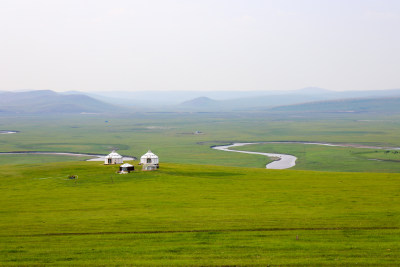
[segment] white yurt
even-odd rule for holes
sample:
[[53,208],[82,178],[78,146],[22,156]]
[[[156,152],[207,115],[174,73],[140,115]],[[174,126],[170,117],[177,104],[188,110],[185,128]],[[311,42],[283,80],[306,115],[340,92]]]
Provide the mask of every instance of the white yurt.
[[113,150],[110,154],[105,157],[105,162],[103,163],[107,165],[114,164],[122,164],[123,162],[123,157],[117,153]]
[[140,164],[145,165],[155,165],[157,169],[159,166],[159,160],[158,156],[153,153],[149,150],[147,153],[142,156],[140,160]]
[[129,172],[134,171],[134,166],[128,163],[124,163],[126,164],[121,165],[119,171],[119,173],[131,173]]

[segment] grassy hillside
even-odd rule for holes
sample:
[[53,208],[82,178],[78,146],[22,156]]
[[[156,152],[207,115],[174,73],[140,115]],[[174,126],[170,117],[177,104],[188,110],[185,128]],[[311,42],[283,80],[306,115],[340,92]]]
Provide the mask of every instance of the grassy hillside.
[[[46,116],[24,115],[0,117],[0,129],[21,131],[15,134],[0,135],[1,151],[57,151],[107,154],[113,148],[123,155],[140,156],[150,148],[161,157],[161,169],[156,172],[138,172],[127,175],[115,175],[117,166],[105,166],[98,162],[78,162],[76,158],[59,156],[35,155],[0,156],[0,264],[5,265],[136,265],[283,265],[287,264],[320,265],[399,265],[400,208],[398,201],[400,176],[396,173],[365,173],[326,172],[353,170],[357,167],[367,168],[360,171],[378,171],[370,166],[381,166],[380,171],[397,171],[397,155],[383,151],[331,148],[276,145],[257,149],[273,149],[280,153],[291,152],[299,156],[298,167],[325,170],[321,172],[292,170],[280,171],[265,170],[266,157],[211,150],[210,146],[235,142],[280,141],[309,141],[354,143],[388,146],[399,146],[400,125],[398,116],[347,114],[302,116],[255,112],[251,113],[187,113],[161,114],[143,113],[120,115],[73,115]],[[70,174],[79,175],[77,180],[67,179]],[[373,158],[390,161],[381,162],[368,160]],[[204,134],[193,134],[198,130]]]
[[[339,265],[371,264],[382,265],[400,265],[400,206],[397,202],[399,196],[400,174],[369,174],[298,171],[275,171],[259,169],[235,168],[200,165],[162,164],[158,172],[137,172],[126,175],[115,175],[116,166],[107,166],[94,162],[65,162],[59,163],[24,165],[3,165],[0,169],[0,241],[0,264],[10,266],[39,264],[62,265],[210,265],[282,265],[286,264]],[[79,175],[77,180],[66,179],[69,174]]]

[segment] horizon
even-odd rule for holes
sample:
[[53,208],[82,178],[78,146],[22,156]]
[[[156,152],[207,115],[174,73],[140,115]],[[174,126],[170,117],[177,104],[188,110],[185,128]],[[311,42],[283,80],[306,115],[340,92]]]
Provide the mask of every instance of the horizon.
[[71,93],[75,92],[80,93],[97,93],[126,92],[135,93],[135,92],[139,93],[150,92],[159,92],[163,93],[172,92],[176,93],[183,92],[201,93],[224,92],[252,93],[261,92],[259,93],[274,92],[282,93],[285,92],[293,92],[305,90],[309,89],[312,90],[314,89],[322,91],[335,92],[358,92],[379,91],[383,91],[400,90],[400,88],[389,88],[377,89],[361,90],[363,89],[357,90],[336,90],[323,88],[319,87],[309,86],[295,89],[283,90],[239,90],[241,89],[233,90],[228,90],[230,89],[224,90],[143,90],[111,90],[113,89],[105,90],[70,90],[48,89],[25,89],[5,90],[1,89],[0,92],[13,92],[17,93],[20,92],[43,91],[52,91],[58,93]]

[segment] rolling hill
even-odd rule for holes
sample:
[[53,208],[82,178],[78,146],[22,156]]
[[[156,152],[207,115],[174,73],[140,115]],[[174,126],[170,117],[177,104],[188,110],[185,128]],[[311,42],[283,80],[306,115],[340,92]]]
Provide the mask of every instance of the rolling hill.
[[310,87],[297,90],[284,92],[272,92],[275,94],[263,95],[254,96],[250,94],[246,97],[241,97],[229,99],[212,99],[208,97],[201,97],[186,101],[176,106],[180,109],[184,109],[194,111],[207,111],[211,112],[220,111],[250,111],[270,109],[281,111],[326,111],[340,112],[345,111],[352,111],[359,112],[373,110],[380,111],[393,110],[397,110],[397,99],[400,99],[400,90],[364,91],[340,92],[335,92],[318,88]]
[[18,92],[0,92],[0,110],[4,113],[81,113],[85,112],[92,113],[97,113],[113,111],[120,111],[121,108],[95,99],[86,95],[78,94],[63,95],[50,90],[36,90],[38,91]]
[[211,109],[213,110],[218,109],[222,106],[220,106],[220,101],[214,100],[210,98],[206,97],[199,97],[194,99],[186,101],[180,104],[179,107],[185,109]]
[[[262,91],[164,91],[126,91],[86,92],[79,92],[93,98],[110,103],[119,103],[122,105],[140,107],[143,109],[165,109],[172,110],[176,109],[180,110],[197,111],[219,111],[242,110],[251,110],[276,106],[297,104],[314,101],[324,101],[341,99],[360,98],[400,97],[400,89],[364,91],[333,91],[315,87],[307,87],[302,89],[283,91],[274,90]],[[199,101],[204,100],[208,97],[208,101]],[[69,94],[77,92],[65,92]]]
[[269,109],[273,111],[302,112],[338,112],[342,113],[346,112],[375,112],[373,113],[382,112],[400,112],[400,97],[385,97],[381,98],[368,98],[346,99],[335,100],[325,101],[321,101],[299,104],[289,105],[276,107]]
[[233,99],[221,100],[217,100],[211,99],[207,97],[201,97],[186,101],[177,106],[178,108],[188,110],[203,111],[207,111],[211,112],[216,111],[236,111],[257,110],[261,110],[272,107],[276,106],[296,104],[301,103],[323,100],[323,95],[303,94],[289,94],[285,95],[274,95],[266,96],[246,97]]

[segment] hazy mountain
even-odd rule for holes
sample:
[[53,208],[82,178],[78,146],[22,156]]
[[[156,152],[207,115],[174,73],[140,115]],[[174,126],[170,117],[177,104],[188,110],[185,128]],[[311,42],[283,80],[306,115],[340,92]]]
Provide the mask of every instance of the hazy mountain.
[[[179,108],[184,109],[200,111],[233,111],[256,110],[263,110],[278,106],[283,106],[307,103],[313,102],[320,103],[327,103],[317,101],[327,101],[336,100],[336,102],[342,103],[344,98],[351,100],[348,104],[355,104],[354,99],[369,98],[400,97],[400,90],[364,91],[336,92],[314,87],[310,87],[297,90],[280,92],[279,94],[264,95],[260,95],[253,97],[245,97],[233,99],[217,100],[204,97],[200,98],[196,98],[189,101],[182,102],[179,106]],[[360,103],[364,103],[360,99]]]
[[[216,110],[241,110],[292,104],[321,100],[330,100],[348,98],[383,97],[391,97],[400,96],[400,89],[388,90],[364,91],[352,91],[342,92],[332,91],[316,87],[307,87],[302,89],[286,91],[190,91],[135,91],[131,92],[127,91],[122,91],[83,93],[101,101],[123,105],[141,107],[147,109],[172,109],[176,108],[180,109],[184,108],[193,109],[205,109],[213,107]],[[205,97],[218,102],[211,103],[191,103],[190,100]]]
[[279,105],[284,105],[304,102],[308,102],[316,100],[320,100],[320,98],[314,96],[304,95],[274,95],[270,96],[265,96],[242,98],[227,100],[214,100],[206,97],[196,98],[189,101],[185,101],[179,105],[179,108],[186,109],[196,110],[201,111],[238,111],[251,110],[264,109],[267,107],[271,107]]
[[219,106],[219,101],[214,100],[207,97],[200,97],[187,101],[184,102],[179,105],[181,107],[185,107],[194,108],[199,107],[204,108],[211,107],[213,108]]
[[392,97],[388,98],[369,98],[347,99],[336,100],[326,101],[322,101],[292,105],[282,106],[269,109],[273,111],[296,112],[400,112],[400,97]]
[[400,89],[392,89],[388,90],[382,90],[362,91],[354,91],[342,92],[338,92],[337,95],[343,98],[365,98],[369,97],[370,98],[389,97],[400,97]]
[[327,99],[326,98],[325,94],[333,91],[330,91],[318,88],[305,88],[300,90],[296,90],[292,92],[285,91],[278,94],[250,96],[238,98],[218,100],[207,98],[209,97],[202,97],[191,99],[180,104],[179,107],[193,110],[204,111],[234,111],[253,110],[264,109],[268,107],[308,102]]
[[120,108],[100,101],[92,98],[86,95],[77,94],[63,95],[50,90],[36,90],[38,91],[18,92],[4,92],[0,93],[0,109],[2,112],[23,113],[78,113],[87,112],[91,113],[96,112],[107,112],[115,110],[115,111],[120,110]]
[[84,92],[70,91],[61,93],[57,93],[49,90],[35,91],[27,91],[15,93],[5,92],[0,92],[0,110],[15,112],[54,112],[58,113],[101,112],[105,112],[117,109],[115,105],[122,106],[134,106],[144,111],[199,111],[204,112],[262,110],[278,106],[283,106],[313,102],[343,99],[366,98],[400,97],[400,89],[368,91],[358,91],[338,92],[315,87],[302,88],[302,89],[287,91],[215,91],[211,92],[203,91],[153,91],[131,92],[127,91],[115,92]]
[[297,94],[289,94],[285,95],[278,95],[262,96],[246,98],[235,99],[231,100],[221,101],[221,102],[226,108],[231,107],[234,109],[256,109],[281,105],[285,105],[298,103],[309,102],[323,99],[323,97],[317,95]]
[[[125,105],[130,105],[147,107],[152,106],[170,106],[179,105],[187,101],[190,101],[197,98],[206,97],[211,99],[220,101],[223,100],[232,100],[244,98],[257,98],[261,96],[279,95],[298,94],[296,89],[292,91],[131,91],[117,91],[95,92],[80,92],[102,101],[117,103]],[[309,90],[313,90],[315,94],[320,94],[332,91],[314,87],[299,89],[305,91],[300,94],[310,94]]]

